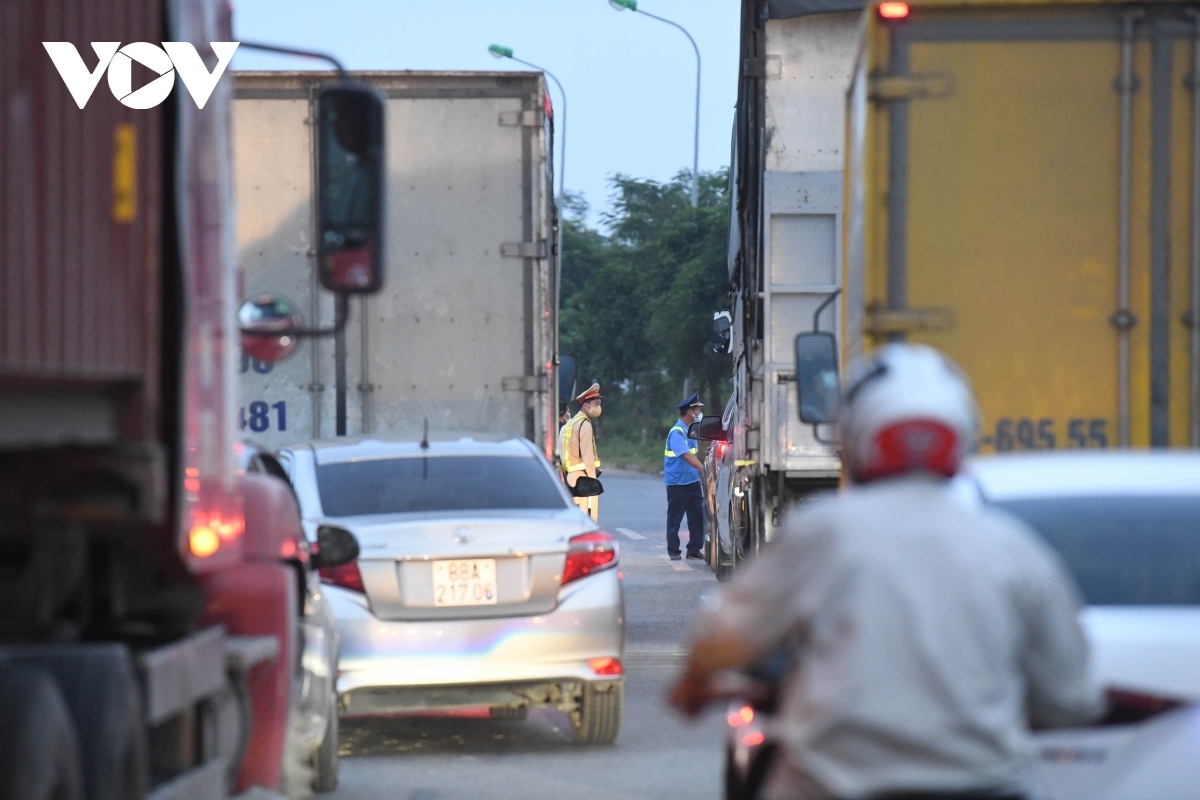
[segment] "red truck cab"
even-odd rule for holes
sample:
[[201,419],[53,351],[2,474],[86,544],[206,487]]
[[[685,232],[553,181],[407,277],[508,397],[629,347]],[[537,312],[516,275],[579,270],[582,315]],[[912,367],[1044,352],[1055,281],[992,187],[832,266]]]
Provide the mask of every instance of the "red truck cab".
[[[66,0],[60,3],[7,3],[0,32],[0,381],[0,720],[0,798],[134,798],[150,792],[178,798],[224,798],[255,786],[284,793],[287,787],[288,725],[303,638],[304,590],[309,558],[294,499],[286,483],[236,470],[237,363],[240,358],[230,139],[230,77],[220,79],[202,106],[180,81],[160,105],[144,109],[118,98],[123,68],[137,90],[157,77],[135,56],[111,53],[110,43],[189,43],[210,72],[219,61],[211,43],[233,42],[229,3],[212,0]],[[96,86],[81,105],[44,43],[72,43]],[[103,80],[102,52],[113,56]]]

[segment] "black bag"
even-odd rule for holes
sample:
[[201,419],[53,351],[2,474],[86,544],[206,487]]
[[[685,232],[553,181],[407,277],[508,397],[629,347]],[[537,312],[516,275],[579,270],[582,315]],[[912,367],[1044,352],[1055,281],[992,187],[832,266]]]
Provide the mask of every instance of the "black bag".
[[574,497],[591,497],[601,495],[604,491],[601,482],[597,479],[585,475],[579,477],[573,487],[568,487]]

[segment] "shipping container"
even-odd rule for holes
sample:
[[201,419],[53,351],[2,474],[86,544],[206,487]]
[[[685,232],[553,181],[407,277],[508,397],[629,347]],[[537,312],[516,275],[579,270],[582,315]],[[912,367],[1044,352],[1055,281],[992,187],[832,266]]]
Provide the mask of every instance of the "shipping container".
[[[387,279],[379,295],[351,301],[349,325],[336,339],[305,340],[288,360],[267,366],[243,355],[241,427],[245,437],[273,448],[306,439],[371,435],[420,439],[427,423],[430,434],[528,438],[552,456],[556,414],[553,394],[557,323],[553,204],[549,154],[552,127],[542,73],[365,72],[350,75],[377,88],[385,96],[388,163]],[[334,303],[318,291],[314,259],[312,102],[318,87],[334,76],[315,72],[246,72],[237,74],[234,113],[235,186],[239,220],[237,248],[246,294],[280,292],[293,302],[308,324],[328,326],[334,322]]]
[[973,383],[982,413],[981,451],[1200,446],[1200,115],[1200,19],[1184,3],[910,3],[904,18],[885,20],[873,5],[868,9],[849,102],[844,338],[847,358],[889,339],[905,338],[939,347],[963,368]]
[[[306,548],[297,507],[285,483],[236,470],[237,336],[230,136],[232,81],[222,78],[201,110],[181,80],[155,108],[133,108],[117,96],[121,68],[133,77],[130,95],[156,79],[134,61],[167,56],[164,39],[216,64],[214,44],[232,41],[230,4],[213,0],[66,0],[0,3],[0,444],[0,798],[144,797],[217,800],[248,790],[253,797],[308,796],[310,787],[287,781],[312,755],[291,733],[312,692],[306,671],[336,667],[315,657],[307,609]],[[62,73],[95,76],[91,95],[69,87]]]

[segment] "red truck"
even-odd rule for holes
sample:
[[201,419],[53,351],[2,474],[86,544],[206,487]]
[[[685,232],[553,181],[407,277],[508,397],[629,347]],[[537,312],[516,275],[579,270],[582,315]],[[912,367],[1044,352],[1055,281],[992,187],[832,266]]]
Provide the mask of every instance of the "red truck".
[[[254,788],[302,794],[285,785],[305,636],[306,595],[314,568],[356,556],[353,538],[334,528],[321,533],[319,551],[305,543],[294,498],[282,480],[238,471],[234,421],[239,357],[230,154],[230,77],[221,78],[204,104],[180,85],[155,108],[119,100],[120,73],[81,104],[43,43],[72,43],[97,82],[112,43],[190,44],[211,74],[218,60],[211,43],[233,42],[229,3],[212,0],[65,0],[55,3],[9,2],[0,7],[0,495],[0,799],[29,800],[221,799]],[[356,136],[353,92],[323,111],[322,189],[339,202],[368,191],[348,219],[320,218],[330,244],[320,251],[325,286],[367,293],[379,286],[374,225],[382,206],[380,123]],[[273,333],[248,339],[261,350],[284,352],[302,331],[261,297],[243,309],[242,325]],[[152,84],[155,74],[131,66],[155,63],[134,47],[120,64],[126,83]],[[338,187],[357,168],[356,185]]]

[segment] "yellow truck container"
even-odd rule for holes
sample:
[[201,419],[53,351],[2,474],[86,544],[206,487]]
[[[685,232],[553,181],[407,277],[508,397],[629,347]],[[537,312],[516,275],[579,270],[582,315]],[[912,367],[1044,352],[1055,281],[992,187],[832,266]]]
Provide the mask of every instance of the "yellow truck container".
[[982,410],[981,451],[1200,445],[1200,74],[1200,6],[1181,3],[891,2],[870,4],[863,15],[861,44],[848,96],[843,243],[842,343],[847,358],[893,338],[925,342],[948,353],[971,377]]

